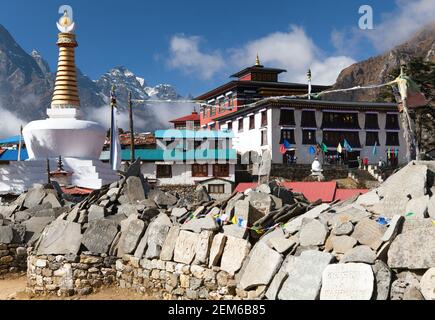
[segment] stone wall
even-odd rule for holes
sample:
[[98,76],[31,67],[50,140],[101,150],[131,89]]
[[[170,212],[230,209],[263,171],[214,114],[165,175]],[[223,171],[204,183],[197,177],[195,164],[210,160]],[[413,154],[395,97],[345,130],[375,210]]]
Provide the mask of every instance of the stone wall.
[[32,293],[37,294],[56,294],[60,296],[70,296],[76,294],[84,295],[91,293],[96,289],[106,286],[112,285],[116,283],[115,258],[103,255],[99,256],[83,255],[78,256],[50,255],[39,256],[33,255],[29,256],[27,263],[27,290]]
[[3,276],[9,273],[15,273],[26,270],[27,251],[25,247],[15,244],[0,244],[0,276]]
[[[292,165],[272,164],[271,176],[284,178],[293,181],[302,181],[311,175],[311,165],[296,164]],[[323,167],[325,179],[328,181],[336,179],[344,179],[348,177],[348,170],[344,166],[324,165]]]

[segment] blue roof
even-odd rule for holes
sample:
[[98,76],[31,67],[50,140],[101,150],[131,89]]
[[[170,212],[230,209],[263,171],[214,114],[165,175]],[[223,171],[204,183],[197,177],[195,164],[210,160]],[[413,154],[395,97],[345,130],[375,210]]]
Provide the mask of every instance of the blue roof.
[[[195,160],[237,160],[237,153],[235,149],[224,149],[220,150],[214,149],[201,149],[184,151],[182,150],[175,150],[149,149],[136,149],[135,152],[135,158],[138,159],[139,157],[144,161],[172,161]],[[122,160],[126,161],[130,160],[130,150],[125,148],[122,152]],[[109,160],[110,155],[109,151],[103,151],[101,155],[100,160]]]
[[189,130],[185,130],[170,129],[166,130],[159,130],[155,131],[155,138],[177,138],[198,139],[211,138],[215,139],[222,138],[234,138],[234,133],[231,131],[201,130],[199,131]]
[[[0,139],[0,144],[19,144],[20,138],[19,134],[18,136],[15,136],[3,139]],[[21,137],[22,142],[24,142],[24,139]]]
[[[18,150],[5,150],[4,152],[0,154],[0,161],[17,161],[18,157]],[[26,149],[22,149],[21,152],[21,160],[27,160],[29,157]]]

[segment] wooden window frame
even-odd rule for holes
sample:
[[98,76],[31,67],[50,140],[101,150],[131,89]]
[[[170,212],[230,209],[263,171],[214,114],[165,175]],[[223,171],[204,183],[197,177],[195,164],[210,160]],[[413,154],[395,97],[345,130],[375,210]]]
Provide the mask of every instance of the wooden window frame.
[[[192,172],[192,177],[208,177],[208,164],[192,164],[192,168],[191,166]],[[196,168],[198,168],[203,168],[200,170]],[[202,169],[206,168],[205,169],[205,170]]]
[[[208,192],[212,194],[225,194],[225,185],[223,184],[209,184],[208,187]],[[217,188],[219,189],[218,192],[214,192],[213,188]],[[223,192],[220,192],[221,191]]]
[[[156,178],[160,179],[161,178],[172,178],[172,165],[157,165],[156,168]],[[164,168],[162,167],[169,168],[169,172],[167,175],[166,173],[162,174],[162,171],[158,169]]]
[[[229,177],[230,173],[230,168],[229,164],[214,164],[213,167],[213,176],[216,177]],[[219,170],[223,167],[225,167],[225,170]]]

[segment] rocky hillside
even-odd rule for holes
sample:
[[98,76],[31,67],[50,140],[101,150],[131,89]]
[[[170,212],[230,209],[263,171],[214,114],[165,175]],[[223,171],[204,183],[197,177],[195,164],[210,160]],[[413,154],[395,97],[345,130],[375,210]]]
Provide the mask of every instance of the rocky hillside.
[[[422,57],[428,61],[435,62],[435,22],[422,29],[418,32],[406,42],[381,55],[356,63],[345,69],[341,72],[333,89],[347,88],[359,85],[379,84],[388,81],[388,76],[392,71],[400,66],[402,62],[407,63],[414,57]],[[331,100],[340,99],[358,101],[376,101],[380,90],[359,90],[351,92],[331,94],[325,98]]]
[[[35,49],[29,54],[23,50],[4,27],[0,24],[0,109],[7,110],[20,119],[26,122],[46,117],[46,108],[51,104],[51,97],[54,85],[55,74],[50,69],[48,64]],[[101,108],[108,105],[109,95],[112,84],[116,84],[118,100],[121,112],[125,110],[127,103],[127,95],[128,91],[132,92],[133,99],[139,99],[146,100],[151,98],[161,100],[182,98],[170,84],[159,84],[154,87],[148,85],[146,81],[124,67],[120,66],[112,69],[95,81],[91,79],[78,70],[78,83],[81,102],[81,107],[85,117],[96,120],[101,120]],[[135,114],[140,131],[149,131],[168,126],[167,120],[156,116],[152,108],[137,108]],[[125,121],[120,123],[125,126]]]

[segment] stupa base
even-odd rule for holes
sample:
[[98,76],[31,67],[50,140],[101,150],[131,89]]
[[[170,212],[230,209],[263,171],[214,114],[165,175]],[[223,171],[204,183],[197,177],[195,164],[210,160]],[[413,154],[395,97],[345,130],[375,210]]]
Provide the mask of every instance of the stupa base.
[[[12,162],[8,165],[0,166],[0,194],[20,194],[33,187],[34,184],[45,184],[48,180],[47,175],[46,160],[30,160],[32,161]],[[109,164],[96,160],[84,160],[73,158],[63,158],[64,169],[72,173],[71,178],[71,185],[77,187],[97,190],[102,188],[103,186],[119,180],[118,174],[112,170]],[[57,167],[57,159],[50,159],[50,168],[53,172]]]

